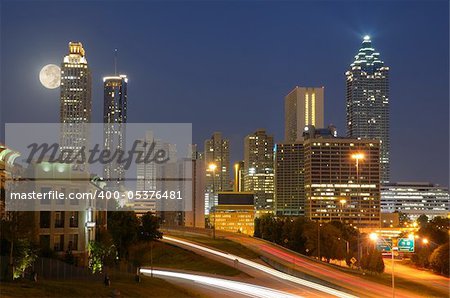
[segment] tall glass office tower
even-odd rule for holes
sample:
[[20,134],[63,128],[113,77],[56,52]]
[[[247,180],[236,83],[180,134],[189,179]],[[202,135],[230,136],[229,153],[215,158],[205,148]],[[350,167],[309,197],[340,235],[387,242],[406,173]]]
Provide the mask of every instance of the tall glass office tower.
[[[126,75],[107,76],[103,78],[104,84],[104,128],[104,148],[113,152],[118,151],[125,151],[126,136],[125,131],[125,127],[127,120],[127,90],[128,80]],[[123,164],[118,164],[117,160],[113,161],[104,166],[104,178],[111,182],[109,186],[115,186],[119,187],[124,182],[125,174]]]
[[82,43],[78,42],[69,42],[69,53],[63,59],[61,66],[60,106],[60,123],[62,124],[61,137],[61,148],[66,149],[78,150],[87,145],[88,137],[86,123],[91,123],[91,92],[92,88],[90,72]]
[[390,174],[389,163],[390,158],[389,151],[389,69],[380,58],[380,54],[372,47],[372,43],[369,36],[365,36],[363,40],[362,45],[349,69],[346,73],[346,104],[347,126],[347,136],[352,138],[367,139],[375,139],[380,140],[381,144],[380,149],[380,159],[381,183],[388,183]]

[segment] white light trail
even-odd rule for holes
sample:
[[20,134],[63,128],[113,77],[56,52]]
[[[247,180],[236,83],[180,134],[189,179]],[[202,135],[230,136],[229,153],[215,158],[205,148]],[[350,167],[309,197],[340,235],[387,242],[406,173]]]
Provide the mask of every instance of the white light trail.
[[356,296],[328,287],[315,283],[293,276],[284,273],[263,265],[257,263],[231,254],[225,253],[218,251],[199,245],[189,242],[167,236],[163,236],[163,239],[169,241],[192,247],[224,258],[235,261],[236,260],[241,263],[253,268],[259,270],[276,277],[293,282],[297,284],[311,288],[337,297],[346,298],[356,298]]
[[[191,274],[168,271],[157,270],[153,270],[153,275],[158,276],[163,276],[182,279],[189,280],[206,285],[249,296],[253,297],[274,298],[272,297],[283,298],[295,298],[302,297],[291,294],[279,291],[264,287],[249,284],[240,282],[223,279]],[[147,274],[151,274],[152,270],[148,269],[140,269],[141,273]]]

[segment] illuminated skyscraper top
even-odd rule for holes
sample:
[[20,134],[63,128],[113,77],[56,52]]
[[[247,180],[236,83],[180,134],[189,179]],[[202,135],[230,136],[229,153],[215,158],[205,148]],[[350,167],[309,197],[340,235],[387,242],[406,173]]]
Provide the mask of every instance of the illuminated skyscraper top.
[[362,45],[358,53],[355,57],[355,61],[351,65],[351,67],[359,66],[364,71],[371,73],[384,66],[384,62],[380,60],[380,55],[372,46],[370,36],[366,35],[363,39]]
[[346,89],[347,135],[348,137],[364,139],[376,139],[381,141],[380,151],[381,182],[385,183],[389,182],[389,118],[389,69],[380,58],[380,54],[372,47],[372,43],[369,36],[365,36],[361,46],[354,60],[346,74]]
[[[106,150],[114,151],[116,150],[125,151],[126,137],[127,107],[127,93],[128,79],[126,75],[125,75],[103,77],[104,85],[104,113],[103,117],[105,126],[104,127],[104,145]],[[120,187],[125,177],[125,172],[123,164],[119,164],[116,160],[105,165],[104,170],[104,178],[111,182],[110,186],[114,185],[115,186]]]
[[285,98],[285,142],[292,142],[301,141],[303,138],[303,132],[305,128],[310,125],[318,127],[324,127],[324,87],[302,87],[296,86]]
[[85,54],[85,50],[80,42],[69,42],[69,53],[63,59],[61,66],[60,106],[60,121],[63,125],[61,140],[61,146],[64,148],[78,149],[85,145],[87,136],[82,128],[83,124],[91,122],[91,76]]

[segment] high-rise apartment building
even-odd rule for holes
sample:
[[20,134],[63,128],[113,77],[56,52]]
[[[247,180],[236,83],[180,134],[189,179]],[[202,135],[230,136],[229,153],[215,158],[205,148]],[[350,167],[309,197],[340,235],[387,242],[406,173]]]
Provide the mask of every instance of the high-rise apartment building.
[[[121,75],[117,76],[109,76],[103,78],[104,86],[104,109],[103,120],[105,125],[104,128],[104,149],[108,150],[112,152],[119,151],[125,151],[126,137],[127,107],[127,90],[128,80],[126,75]],[[123,184],[125,176],[124,166],[115,160],[104,166],[104,178],[107,180],[110,187],[118,187]]]
[[381,182],[385,183],[389,182],[389,146],[390,142],[389,137],[389,69],[380,58],[380,54],[372,47],[370,36],[365,36],[360,49],[349,69],[346,73],[346,92],[347,136],[351,138],[372,139],[376,139],[381,141],[380,153],[381,175]]
[[311,125],[318,127],[324,127],[324,87],[317,88],[311,87],[300,87],[296,86],[285,98],[285,142],[291,143],[303,140],[303,131],[306,126]]
[[223,138],[221,132],[214,132],[210,139],[207,139],[204,144],[204,155],[206,179],[205,182],[205,214],[209,214],[210,209],[217,204],[217,192],[222,191],[227,191],[231,190],[230,175],[229,171],[230,169],[230,163],[229,154],[230,156],[229,140]]
[[69,42],[69,53],[63,59],[61,66],[60,106],[60,123],[62,124],[61,135],[61,148],[68,149],[78,150],[83,146],[87,146],[88,136],[88,131],[85,124],[91,122],[91,75],[82,43],[78,42]]
[[273,210],[274,182],[274,140],[273,136],[267,134],[265,130],[260,129],[244,138],[244,191],[249,192],[253,192],[255,197],[255,206],[257,210]]
[[304,215],[305,192],[304,187],[304,157],[303,142],[296,142],[294,143],[280,143],[276,144],[275,153],[275,187],[274,204],[275,214],[283,216],[295,216]]
[[337,220],[358,227],[380,227],[380,168],[379,164],[380,144],[378,140],[363,140],[335,137],[333,131],[323,135],[323,130],[312,133],[314,129],[310,126],[309,133],[305,133],[304,147],[305,185],[305,214],[309,219],[319,221],[328,221]]

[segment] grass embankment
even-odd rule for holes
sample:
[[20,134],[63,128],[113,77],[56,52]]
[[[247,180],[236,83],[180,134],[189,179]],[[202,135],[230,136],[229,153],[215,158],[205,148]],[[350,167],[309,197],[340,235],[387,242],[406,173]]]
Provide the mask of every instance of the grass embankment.
[[[11,297],[112,297],[115,289],[119,291],[122,297],[200,297],[200,295],[190,290],[175,285],[159,278],[151,278],[147,276],[142,276],[141,283],[136,283],[134,274],[111,271],[109,274],[111,282],[111,287],[105,287],[102,281],[94,280],[90,281],[70,280],[61,281],[49,280],[40,280],[36,283],[28,281],[0,282],[0,298]],[[153,266],[158,267],[192,271],[229,276],[236,276],[244,273],[232,267],[210,259],[205,258],[190,251],[165,243],[155,241],[153,248]],[[144,260],[146,260],[143,266],[150,266],[150,251],[149,249],[144,252]]]
[[[419,283],[403,278],[395,276],[395,289],[402,289],[407,290],[413,292],[418,296],[425,297],[448,297],[448,293],[444,291],[439,291],[434,288],[425,286],[427,285]],[[386,273],[378,274],[369,274],[363,275],[359,273],[352,273],[352,274],[360,276],[365,279],[368,280],[385,285],[389,287],[391,286],[392,278],[391,274]]]
[[40,280],[36,283],[29,281],[0,282],[0,295],[2,298],[11,297],[113,297],[113,291],[120,291],[120,297],[202,297],[192,291],[177,286],[158,278],[153,278],[142,276],[140,283],[136,283],[133,274],[117,273],[111,273],[111,287],[105,287],[103,282],[94,280],[90,281],[82,281],[74,280],[66,281]]
[[255,259],[259,258],[259,254],[248,248],[239,243],[227,239],[219,238],[213,239],[209,237],[200,235],[198,236],[190,234],[189,235],[183,234],[173,233],[172,235],[175,237],[181,238],[198,244],[206,246],[244,258],[249,259]]
[[[154,243],[153,252],[153,266],[157,267],[170,268],[181,270],[185,270],[201,272],[226,276],[236,276],[243,273],[237,269],[214,260],[206,258],[188,250],[166,243],[158,242],[158,241]],[[150,266],[150,252],[146,252],[146,261],[143,266]]]

